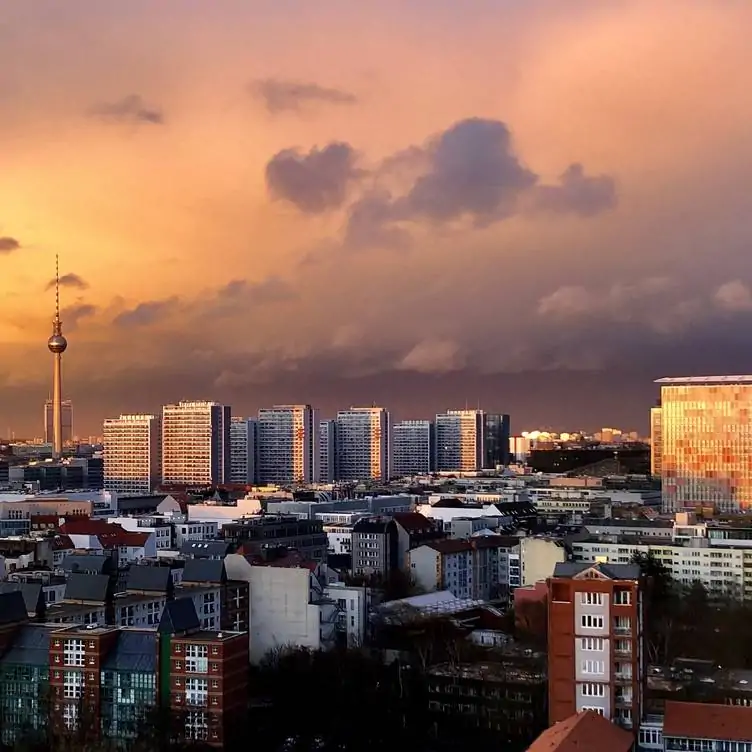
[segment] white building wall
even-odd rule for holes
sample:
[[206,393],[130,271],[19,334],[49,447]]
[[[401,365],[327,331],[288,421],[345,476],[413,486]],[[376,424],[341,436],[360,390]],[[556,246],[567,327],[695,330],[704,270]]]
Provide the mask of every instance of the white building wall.
[[522,586],[532,585],[553,575],[556,564],[566,561],[566,553],[563,546],[559,545],[554,541],[542,538],[532,537],[520,538],[520,558],[522,573]]
[[408,555],[409,559],[410,574],[417,586],[426,592],[432,592],[442,589],[441,576],[441,554],[430,546],[422,545],[410,551]]

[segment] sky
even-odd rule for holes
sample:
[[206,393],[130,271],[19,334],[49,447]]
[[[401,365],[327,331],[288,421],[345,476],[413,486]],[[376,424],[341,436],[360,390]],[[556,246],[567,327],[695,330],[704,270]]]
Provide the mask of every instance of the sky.
[[51,356],[45,347],[51,328],[55,253],[60,255],[62,319],[69,346],[64,358],[64,392],[74,403],[76,433],[97,434],[103,418],[183,399],[217,399],[244,415],[275,403],[311,403],[327,415],[353,404],[385,404],[400,419],[466,406],[511,413],[513,429],[646,428],[657,377],[748,372],[752,295],[752,100],[748,93],[752,3],[655,0],[384,0],[378,3],[296,0],[38,0],[1,4],[0,28],[0,433],[39,434],[51,380]]

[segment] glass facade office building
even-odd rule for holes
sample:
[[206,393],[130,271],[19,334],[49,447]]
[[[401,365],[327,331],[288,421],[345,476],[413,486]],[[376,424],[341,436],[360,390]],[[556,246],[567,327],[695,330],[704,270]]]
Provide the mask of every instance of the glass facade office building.
[[664,511],[670,512],[701,505],[713,505],[721,511],[731,512],[752,507],[752,375],[742,376],[694,377],[661,379],[656,382],[661,386],[661,474]]

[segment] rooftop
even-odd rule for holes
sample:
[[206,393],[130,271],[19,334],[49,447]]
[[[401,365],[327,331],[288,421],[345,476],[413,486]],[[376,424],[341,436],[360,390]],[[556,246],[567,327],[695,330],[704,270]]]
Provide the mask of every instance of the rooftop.
[[667,377],[655,380],[656,384],[670,385],[693,384],[731,384],[752,383],[752,375],[727,375],[723,376],[682,377]]
[[593,570],[603,575],[606,579],[615,580],[628,580],[632,581],[640,579],[641,571],[639,566],[635,564],[626,564],[588,563],[559,562],[555,566],[553,577],[571,579],[589,570]]
[[634,741],[633,735],[615,725],[595,711],[587,711],[572,716],[552,726],[541,734],[526,752],[601,752],[606,749],[610,752],[629,752],[633,749]]
[[663,730],[664,736],[725,741],[739,741],[748,742],[752,741],[752,707],[700,703],[692,703],[667,701],[665,705],[664,725]]

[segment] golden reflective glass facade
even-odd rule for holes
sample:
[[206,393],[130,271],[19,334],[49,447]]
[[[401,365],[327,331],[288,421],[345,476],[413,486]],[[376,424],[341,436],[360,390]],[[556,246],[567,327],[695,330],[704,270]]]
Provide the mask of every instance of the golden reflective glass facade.
[[664,511],[675,511],[687,506],[702,504],[713,504],[723,511],[732,511],[752,506],[752,377],[749,383],[692,383],[661,386],[661,431],[662,437],[661,470]]

